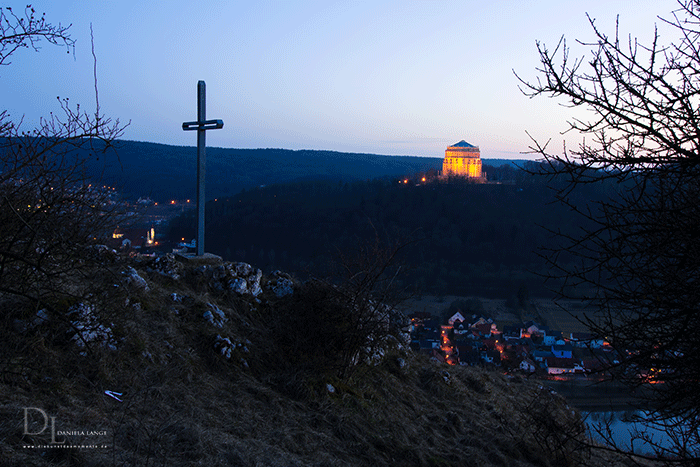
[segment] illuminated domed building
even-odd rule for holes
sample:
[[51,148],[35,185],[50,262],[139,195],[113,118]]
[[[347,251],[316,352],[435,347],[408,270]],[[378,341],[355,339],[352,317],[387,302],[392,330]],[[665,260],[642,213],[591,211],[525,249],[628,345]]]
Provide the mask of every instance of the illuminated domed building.
[[463,140],[446,148],[442,172],[443,177],[456,176],[475,178],[482,179],[482,163],[480,157],[479,146],[473,146]]

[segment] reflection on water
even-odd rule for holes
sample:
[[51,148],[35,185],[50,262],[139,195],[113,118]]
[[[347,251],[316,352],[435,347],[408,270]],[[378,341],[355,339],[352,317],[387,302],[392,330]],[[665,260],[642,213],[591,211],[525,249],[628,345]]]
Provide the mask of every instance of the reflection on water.
[[606,438],[611,438],[617,447],[622,449],[640,454],[654,454],[654,448],[647,440],[664,448],[670,448],[673,444],[668,434],[660,428],[642,423],[648,415],[648,412],[627,410],[629,411],[601,412],[580,412],[585,419],[591,437],[598,442],[607,443]]
[[[650,404],[640,405],[651,399],[648,388],[644,386],[637,388],[633,391],[619,383],[587,381],[583,379],[576,379],[565,382],[547,381],[548,386],[566,399],[571,406],[578,408],[587,425],[591,438],[602,444],[614,444],[616,448],[641,454],[657,454],[652,444],[668,451],[662,454],[673,457],[678,456],[694,459],[700,457],[700,432],[688,426],[686,422],[674,419],[668,419],[668,433],[663,425],[650,425],[643,421],[652,419],[649,414]],[[609,438],[613,443],[608,443]]]

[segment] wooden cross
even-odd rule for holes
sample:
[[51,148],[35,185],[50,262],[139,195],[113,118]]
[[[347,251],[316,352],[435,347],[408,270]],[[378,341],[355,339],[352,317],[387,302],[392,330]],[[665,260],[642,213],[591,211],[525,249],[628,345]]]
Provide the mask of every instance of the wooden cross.
[[191,122],[184,122],[182,125],[183,130],[197,130],[197,223],[196,246],[196,256],[204,256],[205,207],[205,173],[206,169],[205,136],[205,131],[212,129],[219,129],[223,127],[223,120],[206,120],[206,111],[205,106],[206,102],[205,87],[205,81],[199,80],[197,87],[197,121]]

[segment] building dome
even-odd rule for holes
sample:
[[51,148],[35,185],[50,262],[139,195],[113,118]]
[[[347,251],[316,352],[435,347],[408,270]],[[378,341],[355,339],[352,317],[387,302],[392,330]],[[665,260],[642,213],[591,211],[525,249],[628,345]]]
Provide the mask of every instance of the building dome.
[[463,140],[453,145],[446,148],[443,164],[443,176],[460,176],[474,178],[482,178],[482,165],[480,157],[479,146],[474,146]]

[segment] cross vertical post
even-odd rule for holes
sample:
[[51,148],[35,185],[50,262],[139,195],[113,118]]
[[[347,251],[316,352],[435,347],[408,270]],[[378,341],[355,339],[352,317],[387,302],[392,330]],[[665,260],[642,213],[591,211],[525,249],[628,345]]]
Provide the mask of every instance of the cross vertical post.
[[206,100],[205,81],[199,80],[197,87],[197,121],[193,122],[184,122],[182,125],[183,130],[197,130],[197,223],[196,246],[196,256],[204,256],[205,219],[205,200],[206,148],[205,131],[211,129],[219,129],[223,127],[223,120],[206,120]]
[[[205,130],[200,126],[197,131],[197,191],[196,195],[197,211],[196,255],[201,257],[204,253],[205,210],[205,186],[206,164],[206,147]],[[199,80],[197,88],[197,121],[201,123],[206,120],[206,98],[205,81]]]

